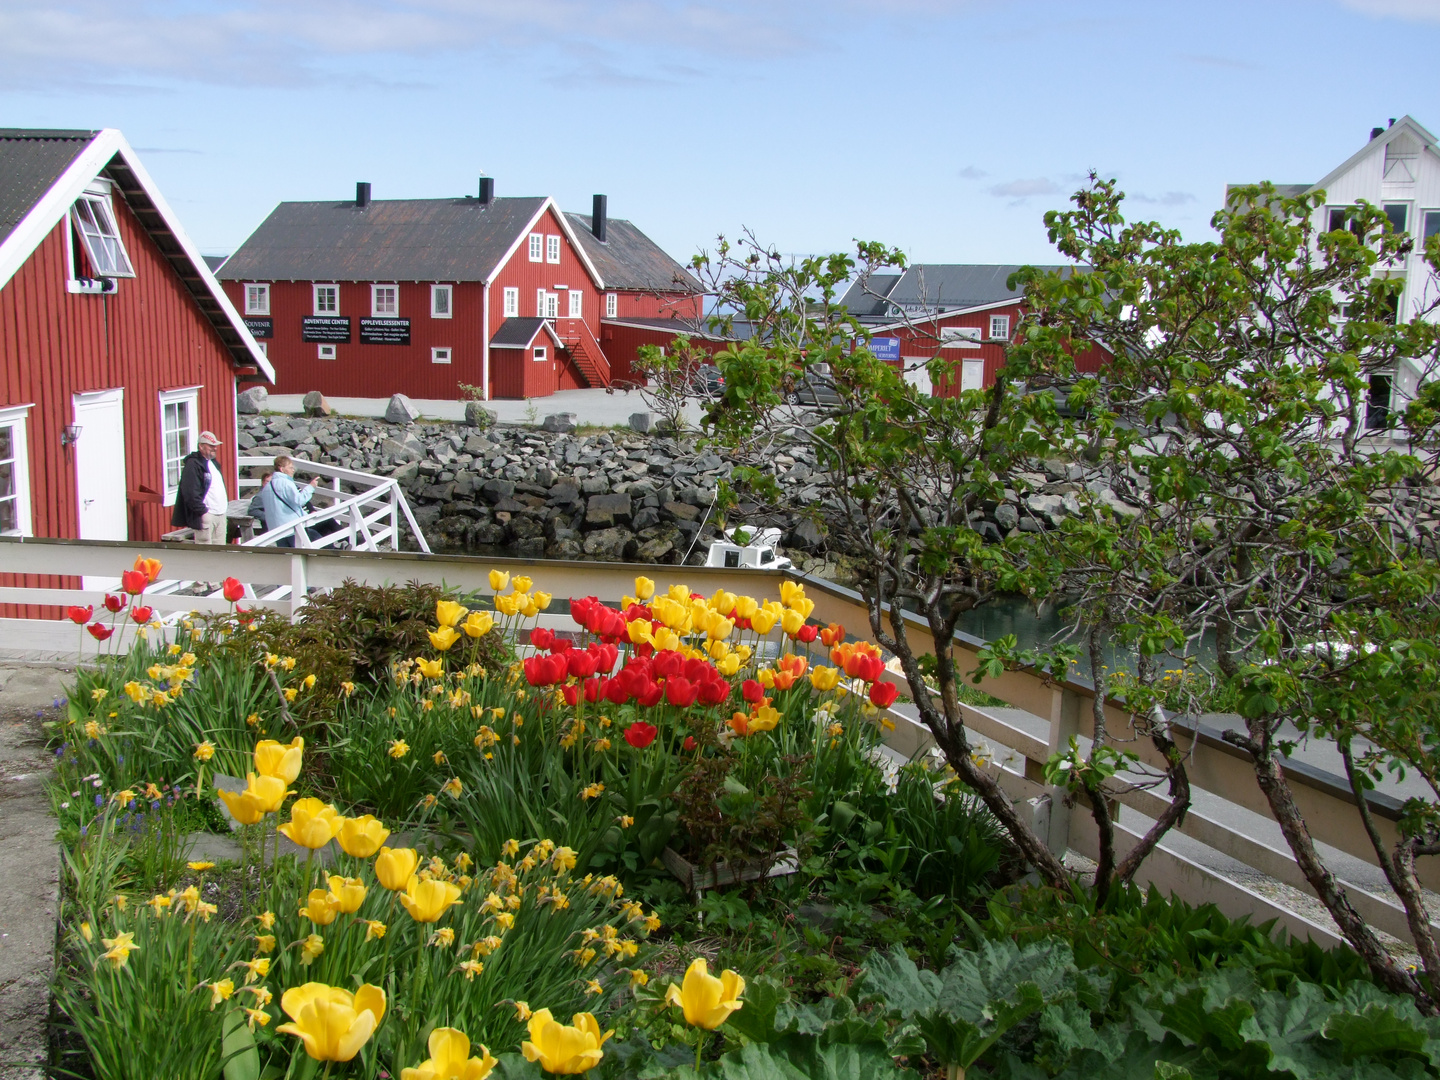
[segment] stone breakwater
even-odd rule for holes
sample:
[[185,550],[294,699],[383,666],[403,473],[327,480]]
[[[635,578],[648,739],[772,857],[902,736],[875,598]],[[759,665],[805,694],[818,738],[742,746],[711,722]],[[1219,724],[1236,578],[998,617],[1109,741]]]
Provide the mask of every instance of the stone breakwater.
[[[703,565],[710,541],[719,537],[714,506],[718,484],[732,472],[732,463],[686,438],[619,431],[579,434],[564,423],[548,424],[560,430],[521,426],[476,427],[455,423],[391,423],[384,420],[241,414],[237,443],[241,454],[270,457],[281,453],[399,480],[428,543],[436,550],[542,558]],[[806,572],[845,581],[844,552],[827,551],[824,536],[808,512],[824,506],[825,490],[811,450],[798,442],[766,464],[778,479],[790,513],[761,520],[731,513],[731,523],[781,526],[783,550]],[[1036,532],[1080,512],[1079,487],[1063,465],[1046,465],[1023,477],[1031,490],[1022,495],[1007,489],[1004,498],[987,507],[976,528],[989,540],[998,541],[1013,530]],[[1105,490],[1100,495],[1120,512],[1135,512]]]

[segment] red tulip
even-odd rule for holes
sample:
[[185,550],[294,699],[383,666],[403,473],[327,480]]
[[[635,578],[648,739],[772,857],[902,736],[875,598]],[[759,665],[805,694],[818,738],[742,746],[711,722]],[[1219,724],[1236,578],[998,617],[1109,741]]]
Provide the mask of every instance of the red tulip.
[[753,704],[759,703],[764,696],[764,689],[760,683],[753,679],[746,679],[741,685],[742,696],[746,702]]
[[589,619],[595,607],[600,606],[597,598],[593,596],[579,599],[571,599],[570,606],[572,618],[581,626],[586,626]]
[[607,701],[618,706],[626,703],[632,695],[627,688],[627,684],[617,677],[607,680],[604,689],[604,695]]
[[107,594],[103,602],[105,609],[113,613],[118,613],[126,607],[128,603],[128,597],[121,595],[115,595]]
[[564,653],[574,647],[574,643],[570,638],[566,638],[556,635],[548,648],[554,654]]
[[123,571],[121,577],[122,590],[131,595],[141,594],[150,582],[148,574],[143,570],[132,570]]
[[655,677],[659,678],[663,677],[667,678],[680,675],[684,666],[684,658],[677,652],[673,650],[663,650],[655,655],[653,659],[653,670]]
[[239,580],[233,577],[226,577],[222,583],[222,594],[225,599],[232,604],[244,598],[245,593],[244,586]]
[[566,684],[562,689],[562,693],[567,705],[573,706],[577,704],[579,700],[579,691],[575,684]]
[[105,641],[114,633],[113,629],[96,622],[88,624],[87,631],[98,641]]
[[899,690],[895,683],[888,682],[877,682],[870,688],[869,697],[871,703],[880,708],[888,708],[894,703],[898,696]]
[[730,695],[732,689],[730,684],[722,678],[714,678],[697,683],[699,700],[706,705],[718,705],[726,701]]
[[536,627],[531,630],[529,637],[531,644],[536,648],[542,650],[549,650],[554,643],[555,639],[554,633],[548,629],[540,627]]
[[698,686],[683,677],[667,679],[664,689],[666,700],[672,705],[683,708],[693,705],[698,695]]
[[696,741],[693,736],[687,736],[682,745],[686,751],[693,751],[696,747]]
[[642,689],[634,695],[639,706],[644,707],[652,707],[658,704],[664,695],[664,691],[658,682],[648,680]]
[[802,643],[813,643],[816,639],[819,633],[819,628],[810,624],[804,624],[797,632],[794,636],[794,639]]
[[151,622],[155,615],[155,609],[150,606],[133,606],[130,611],[130,616],[135,623],[142,625]]
[[67,617],[76,624],[83,625],[91,620],[94,612],[94,604],[84,607],[72,606],[67,608]]
[[569,674],[577,678],[584,679],[594,675],[597,668],[597,658],[590,651],[570,650],[565,656]]
[[587,703],[595,703],[601,698],[603,690],[603,681],[599,676],[585,680],[580,684],[583,690],[584,697]]
[[636,721],[626,728],[623,735],[626,742],[637,749],[643,749],[647,747],[654,741],[658,734],[658,727],[642,721]]

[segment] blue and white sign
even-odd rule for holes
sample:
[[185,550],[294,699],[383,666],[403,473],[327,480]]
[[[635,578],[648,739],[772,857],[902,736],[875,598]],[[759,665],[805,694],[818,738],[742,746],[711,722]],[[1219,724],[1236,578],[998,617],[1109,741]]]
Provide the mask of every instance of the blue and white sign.
[[878,360],[890,362],[899,362],[901,358],[901,340],[897,337],[873,337],[870,341],[870,350]]

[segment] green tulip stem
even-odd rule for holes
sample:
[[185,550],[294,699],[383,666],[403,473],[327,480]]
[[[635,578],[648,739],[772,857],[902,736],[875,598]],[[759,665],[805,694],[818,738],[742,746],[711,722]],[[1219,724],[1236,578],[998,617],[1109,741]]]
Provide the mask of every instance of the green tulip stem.
[[701,1067],[703,1049],[705,1044],[707,1032],[700,1028],[699,1036],[697,1040],[697,1044],[695,1062],[695,1068],[697,1073]]

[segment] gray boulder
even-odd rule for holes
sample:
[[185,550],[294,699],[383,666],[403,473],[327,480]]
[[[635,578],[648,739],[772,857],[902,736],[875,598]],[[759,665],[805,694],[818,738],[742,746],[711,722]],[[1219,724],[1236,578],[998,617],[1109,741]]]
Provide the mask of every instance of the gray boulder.
[[1007,532],[1018,524],[1019,516],[1017,508],[1009,503],[1000,503],[994,511],[994,517],[1000,528]]
[[318,391],[311,390],[304,395],[302,402],[302,410],[306,416],[327,416],[332,415],[333,411],[325,397]]
[[570,433],[575,431],[575,414],[568,413],[548,414],[542,421],[541,426],[542,430],[552,433]]
[[482,405],[482,403],[475,401],[466,402],[465,413],[465,423],[471,427],[482,428],[488,428],[494,425],[498,419],[498,414]]
[[587,504],[586,525],[610,526],[619,521],[628,521],[632,513],[632,503],[630,495],[626,494],[597,494],[590,497]]
[[632,430],[642,433],[650,432],[655,422],[654,414],[648,411],[643,411],[632,414],[629,419],[629,424]]
[[387,406],[384,419],[393,424],[410,424],[419,418],[419,412],[413,403],[406,395],[397,393],[392,396]]
[[244,415],[257,415],[263,411],[266,405],[268,397],[268,390],[263,386],[254,386],[240,392],[237,396],[237,413]]

